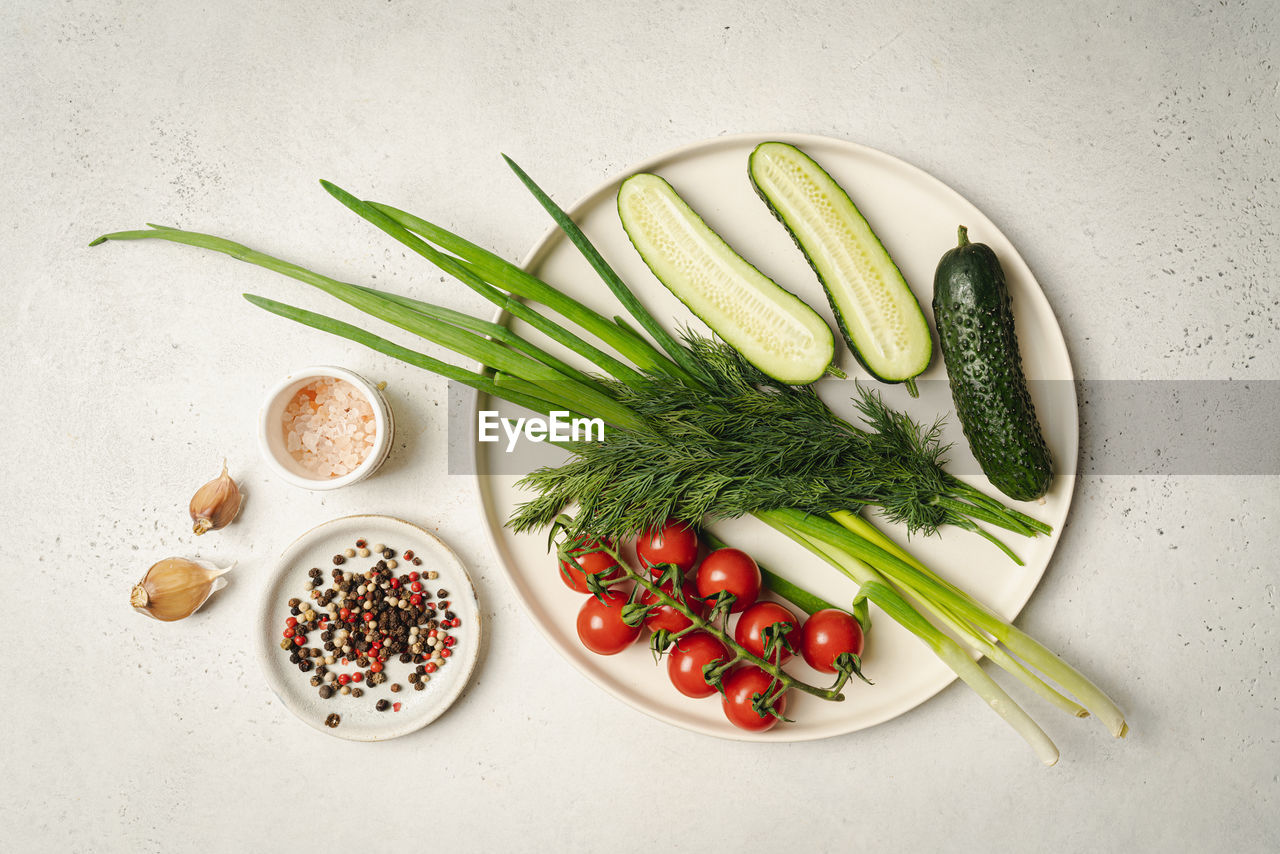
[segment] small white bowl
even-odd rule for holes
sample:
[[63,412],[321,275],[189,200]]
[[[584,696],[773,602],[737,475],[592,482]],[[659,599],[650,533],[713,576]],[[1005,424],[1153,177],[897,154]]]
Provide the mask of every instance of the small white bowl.
[[[332,490],[358,482],[368,477],[384,462],[390,451],[394,430],[394,419],[390,408],[381,392],[366,379],[348,370],[332,366],[317,366],[303,369],[288,375],[271,389],[260,412],[258,438],[262,454],[274,472],[291,484],[310,490]],[[364,461],[347,475],[323,478],[315,476],[300,465],[287,450],[283,428],[283,417],[287,405],[302,388],[318,379],[328,377],[345,380],[355,387],[369,402],[375,416],[375,441]]]

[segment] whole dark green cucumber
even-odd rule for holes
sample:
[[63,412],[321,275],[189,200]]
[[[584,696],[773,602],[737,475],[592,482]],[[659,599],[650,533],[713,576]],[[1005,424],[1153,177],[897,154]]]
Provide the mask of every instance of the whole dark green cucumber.
[[1052,458],[1043,439],[1024,377],[1011,308],[1011,300],[1000,263],[994,252],[983,243],[969,243],[966,226],[958,227],[958,246],[943,255],[936,270],[933,302],[936,324],[955,408],[971,449],[991,483],[1011,499],[1027,501],[1044,496],[1053,481]]

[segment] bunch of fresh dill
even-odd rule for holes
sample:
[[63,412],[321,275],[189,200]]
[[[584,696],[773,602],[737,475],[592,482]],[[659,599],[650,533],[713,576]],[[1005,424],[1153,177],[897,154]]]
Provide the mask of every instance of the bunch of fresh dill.
[[521,482],[537,495],[519,508],[507,524],[521,532],[549,525],[569,504],[576,504],[575,533],[627,537],[672,518],[692,524],[786,507],[816,514],[874,506],[886,519],[904,524],[911,533],[932,534],[945,523],[984,533],[971,521],[976,518],[1022,533],[1035,533],[1022,516],[999,505],[944,471],[946,447],[940,444],[941,421],[925,428],[886,405],[878,393],[859,386],[856,404],[865,425],[857,427],[834,414],[811,387],[781,384],[759,371],[723,342],[685,333],[695,383],[673,383],[669,375],[647,371],[641,381],[606,383],[613,398],[642,417],[643,429],[611,430],[603,441],[572,444],[573,458],[558,467],[538,469]]

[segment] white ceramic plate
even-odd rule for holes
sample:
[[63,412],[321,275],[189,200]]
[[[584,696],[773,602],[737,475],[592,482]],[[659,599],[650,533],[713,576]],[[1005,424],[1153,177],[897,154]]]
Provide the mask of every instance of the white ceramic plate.
[[[646,161],[605,183],[568,210],[604,256],[656,317],[706,333],[706,329],[656,280],[629,243],[615,212],[619,181],[638,170],[661,173],[722,237],[767,275],[808,302],[836,328],[820,286],[789,236],[755,195],[747,177],[747,157],[754,146],[769,139],[795,143],[821,163],[850,194],[900,266],[931,322],[932,276],[940,255],[955,245],[957,224],[966,224],[972,240],[992,246],[1007,275],[1027,377],[1056,383],[1032,383],[1032,395],[1059,472],[1074,472],[1078,442],[1078,422],[1069,356],[1054,314],[1027,265],[990,220],[958,194],[929,175],[889,155],[849,142],[815,136],[781,134],[730,136],[698,143]],[[865,728],[910,710],[946,686],[955,676],[921,642],[875,611],[863,668],[876,685],[851,684],[845,703],[830,703],[802,694],[791,697],[788,716],[795,719],[762,734],[743,733],[725,722],[717,699],[693,700],[676,693],[642,642],[618,656],[599,657],[580,647],[574,618],[583,598],[562,585],[542,534],[516,536],[502,526],[516,505],[527,498],[515,485],[518,476],[503,473],[502,446],[476,444],[478,484],[494,547],[516,592],[536,624],[559,653],[600,687],[642,712],[689,730],[730,738],[766,741],[791,741],[824,738]],[[1027,563],[1020,568],[976,535],[949,528],[939,537],[913,540],[909,548],[931,567],[1007,617],[1015,617],[1036,587],[1056,546],[1056,536],[1028,540],[1010,534],[1005,538]],[[751,519],[715,524],[715,532],[768,567],[845,608],[855,594],[853,585],[791,542]],[[553,229],[530,251],[525,268],[609,317],[622,311],[597,277],[560,231]],[[901,387],[876,384],[887,401],[929,424],[940,413],[955,421],[937,346],[932,364],[923,376],[921,400],[912,401]],[[1067,517],[1075,478],[1060,475],[1042,504],[1017,505],[1060,531]],[[957,425],[948,426],[953,472],[978,472]],[[824,380],[823,395],[833,407],[848,412],[849,386]],[[838,363],[850,376],[866,381],[868,377],[841,343]],[[791,668],[798,677],[823,684],[823,677],[800,664]],[[479,409],[513,409],[501,401],[480,397]],[[965,479],[993,491],[979,472]],[[521,333],[557,348],[519,323]]]
[[[382,741],[405,735],[433,722],[461,695],[477,662],[483,631],[481,615],[470,575],[454,553],[434,535],[406,521],[374,514],[337,518],[308,531],[286,549],[267,579],[258,614],[258,658],[271,689],[288,709],[311,726],[328,734],[356,741]],[[401,559],[395,573],[435,570],[440,576],[430,582],[432,593],[445,588],[450,607],[462,623],[449,631],[459,639],[450,658],[432,677],[423,691],[415,691],[406,678],[415,666],[392,659],[385,664],[388,681],[377,687],[362,686],[365,694],[358,699],[338,694],[324,701],[309,681],[311,674],[299,671],[279,645],[286,619],[290,614],[287,600],[296,597],[308,602],[308,571],[313,567],[321,568],[328,589],[333,556],[354,545],[360,538],[392,548],[398,556],[411,549],[424,562],[416,567]],[[343,564],[343,569],[364,572],[378,559],[355,557]],[[376,712],[374,703],[383,698],[402,704],[399,711]],[[325,727],[324,720],[333,711],[342,717],[337,728]],[[357,667],[338,664],[329,669],[338,673],[354,673]],[[322,647],[318,633],[308,639],[308,647]],[[394,694],[388,688],[395,681],[406,689]]]

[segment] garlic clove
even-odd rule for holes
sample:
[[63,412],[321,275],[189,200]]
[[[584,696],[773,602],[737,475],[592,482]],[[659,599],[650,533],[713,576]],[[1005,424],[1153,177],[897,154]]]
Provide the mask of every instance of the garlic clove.
[[193,530],[196,535],[201,535],[211,530],[217,530],[231,523],[239,512],[242,502],[242,493],[234,480],[228,475],[226,462],[224,458],[221,474],[199,488],[191,500],[189,510],[193,525]]
[[233,568],[234,563],[222,569],[208,562],[177,557],[170,557],[158,562],[151,567],[143,578],[131,591],[131,604],[137,611],[160,621],[176,621],[189,616],[201,607],[213,593],[225,586],[226,580],[223,576]]

